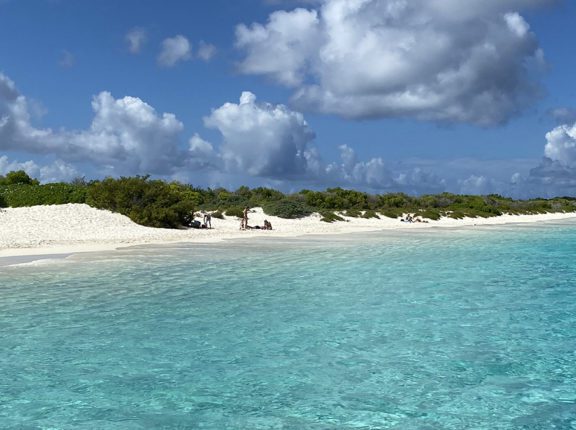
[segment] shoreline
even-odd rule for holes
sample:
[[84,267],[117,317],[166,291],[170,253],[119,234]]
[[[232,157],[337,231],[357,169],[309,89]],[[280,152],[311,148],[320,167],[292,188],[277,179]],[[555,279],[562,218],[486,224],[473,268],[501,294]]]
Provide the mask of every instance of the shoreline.
[[222,219],[212,219],[213,229],[187,229],[179,230],[154,228],[137,225],[124,216],[107,211],[95,209],[83,204],[52,205],[21,208],[6,208],[0,215],[0,260],[34,257],[43,258],[93,252],[108,252],[127,247],[143,245],[158,245],[176,243],[212,243],[242,238],[263,237],[289,238],[310,235],[330,235],[348,233],[394,230],[407,232],[420,229],[473,227],[477,226],[523,224],[576,219],[576,213],[551,213],[531,215],[504,215],[488,218],[469,218],[459,219],[443,218],[437,221],[407,223],[393,218],[368,219],[344,217],[346,221],[331,223],[321,222],[318,213],[305,218],[292,220],[265,215],[261,208],[254,208],[249,215],[249,225],[263,225],[264,218],[272,223],[273,230],[239,230],[239,220],[233,216]]

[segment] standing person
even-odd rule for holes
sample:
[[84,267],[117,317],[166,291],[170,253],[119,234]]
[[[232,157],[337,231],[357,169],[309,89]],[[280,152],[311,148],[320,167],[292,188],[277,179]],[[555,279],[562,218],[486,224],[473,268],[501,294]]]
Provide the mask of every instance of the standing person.
[[248,216],[249,208],[247,207],[246,206],[243,212],[243,223],[245,228],[248,228]]
[[204,224],[206,225],[206,228],[212,228],[211,225],[211,214],[209,213],[205,213],[203,219]]

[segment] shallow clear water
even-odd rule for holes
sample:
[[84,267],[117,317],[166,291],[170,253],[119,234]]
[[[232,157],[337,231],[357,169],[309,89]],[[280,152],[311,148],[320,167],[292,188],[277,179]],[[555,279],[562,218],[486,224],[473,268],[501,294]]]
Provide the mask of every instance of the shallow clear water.
[[408,234],[385,233],[290,240],[132,249],[106,255],[82,255],[47,264],[0,268],[0,428],[28,429],[576,429],[576,226],[552,224],[538,227],[486,228],[464,231],[420,231]]

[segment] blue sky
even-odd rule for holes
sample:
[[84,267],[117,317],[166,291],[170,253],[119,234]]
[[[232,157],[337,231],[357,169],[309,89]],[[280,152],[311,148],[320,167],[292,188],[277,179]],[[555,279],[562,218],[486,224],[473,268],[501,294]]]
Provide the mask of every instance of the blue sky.
[[516,197],[568,195],[576,194],[576,61],[573,46],[576,35],[576,4],[567,0],[471,0],[464,5],[461,0],[216,0],[207,1],[111,0],[0,0],[0,175],[20,167],[45,182],[71,179],[143,174],[184,181],[203,187],[271,186],[285,191],[336,186],[379,192],[402,191],[414,194],[446,191],[464,193],[499,193]]

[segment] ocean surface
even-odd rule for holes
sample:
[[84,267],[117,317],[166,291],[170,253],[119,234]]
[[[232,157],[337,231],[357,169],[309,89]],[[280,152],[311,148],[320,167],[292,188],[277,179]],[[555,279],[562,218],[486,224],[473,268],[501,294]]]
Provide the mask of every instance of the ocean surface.
[[525,226],[385,232],[341,236],[251,240],[208,245],[181,245],[127,249],[113,253],[76,255],[65,259],[0,268],[0,429],[279,429],[397,429],[401,430],[486,429],[576,429],[576,223],[554,223]]

